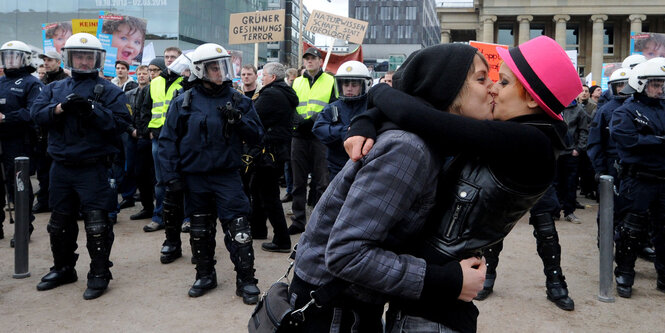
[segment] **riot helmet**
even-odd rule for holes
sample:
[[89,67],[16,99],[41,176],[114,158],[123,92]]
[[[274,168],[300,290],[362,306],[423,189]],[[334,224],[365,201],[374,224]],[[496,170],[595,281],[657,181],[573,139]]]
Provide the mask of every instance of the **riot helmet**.
[[629,78],[632,71],[630,68],[621,68],[614,71],[610,76],[608,83],[611,91],[613,95],[618,96],[622,91],[627,83]]
[[70,70],[75,73],[96,73],[103,69],[105,58],[105,51],[97,37],[87,33],[78,33],[69,37],[62,49],[63,51],[62,55],[64,60],[64,68]]
[[358,61],[348,61],[339,66],[335,78],[335,88],[338,99],[345,101],[351,101],[364,98],[372,84],[372,79],[368,69],[364,64]]
[[628,81],[628,86],[624,87],[623,94],[640,93],[650,98],[661,99],[665,99],[665,93],[664,89],[665,81],[665,58],[660,57],[656,57],[634,67]]
[[11,69],[19,69],[24,67],[31,66],[32,60],[32,51],[28,45],[20,41],[10,41],[3,44],[0,48],[0,66],[6,70]]
[[220,45],[212,43],[207,43],[197,47],[191,54],[190,59],[192,63],[191,68],[191,74],[205,81],[220,85],[225,81],[231,81],[233,77],[233,69],[229,53]]
[[646,61],[646,57],[640,54],[634,54],[625,58],[622,63],[622,68],[626,68],[630,69],[634,68],[637,65]]

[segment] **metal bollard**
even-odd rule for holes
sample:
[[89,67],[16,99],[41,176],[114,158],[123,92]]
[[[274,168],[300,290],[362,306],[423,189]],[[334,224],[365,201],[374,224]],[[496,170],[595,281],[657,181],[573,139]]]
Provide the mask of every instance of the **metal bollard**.
[[613,241],[614,229],[614,191],[613,176],[604,175],[600,177],[599,192],[600,197],[599,214],[599,248],[600,252],[599,259],[599,292],[598,299],[603,302],[613,303],[615,300],[613,293],[613,286],[614,282],[613,275],[613,249],[614,245]]
[[30,276],[28,264],[29,218],[30,209],[29,196],[30,177],[29,162],[29,157],[17,157],[15,160],[15,190],[14,194],[15,202],[15,213],[16,217],[15,228],[15,269],[14,278],[26,278]]

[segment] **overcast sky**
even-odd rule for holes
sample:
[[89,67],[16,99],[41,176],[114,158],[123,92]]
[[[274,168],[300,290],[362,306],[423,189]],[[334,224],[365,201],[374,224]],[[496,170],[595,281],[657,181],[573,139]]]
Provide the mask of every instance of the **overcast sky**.
[[[332,0],[329,3],[328,0],[303,0],[304,7],[305,5],[311,14],[312,10],[317,10],[341,16],[348,17],[348,0]],[[315,44],[320,46],[328,44],[332,39],[328,37],[317,34]]]

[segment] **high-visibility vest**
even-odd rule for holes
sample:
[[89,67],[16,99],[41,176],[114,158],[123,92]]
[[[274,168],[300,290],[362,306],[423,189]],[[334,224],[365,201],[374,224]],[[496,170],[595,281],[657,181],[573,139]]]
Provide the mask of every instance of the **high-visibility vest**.
[[166,78],[160,76],[150,81],[150,93],[152,101],[152,108],[151,110],[152,116],[147,128],[161,128],[165,122],[165,118],[168,107],[175,91],[181,88],[180,82],[182,81],[182,76],[177,79],[169,86],[168,90],[165,89],[166,83]]
[[310,88],[309,80],[302,75],[294,80],[293,87],[299,99],[299,103],[297,107],[297,112],[305,119],[309,118],[315,114],[321,112],[328,103],[331,96],[334,83],[334,77],[326,73],[322,73]]

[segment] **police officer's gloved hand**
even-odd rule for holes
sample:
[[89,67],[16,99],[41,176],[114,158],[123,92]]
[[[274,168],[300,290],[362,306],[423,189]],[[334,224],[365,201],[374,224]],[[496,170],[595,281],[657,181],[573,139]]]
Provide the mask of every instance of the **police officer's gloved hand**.
[[170,192],[179,192],[184,191],[184,184],[182,180],[178,179],[174,179],[167,182],[166,186],[166,190]]
[[83,117],[91,115],[93,107],[91,103],[84,98],[76,94],[69,94],[65,102],[61,104],[61,108],[62,108],[64,112],[76,114]]
[[219,106],[218,109],[221,113],[223,118],[226,119],[229,124],[237,124],[242,117],[242,115],[241,111],[231,106],[229,102],[227,105],[222,107],[223,106]]
[[311,133],[314,123],[318,117],[319,113],[315,113],[315,114],[308,118],[303,120],[298,126],[297,131],[302,134],[309,133]]

